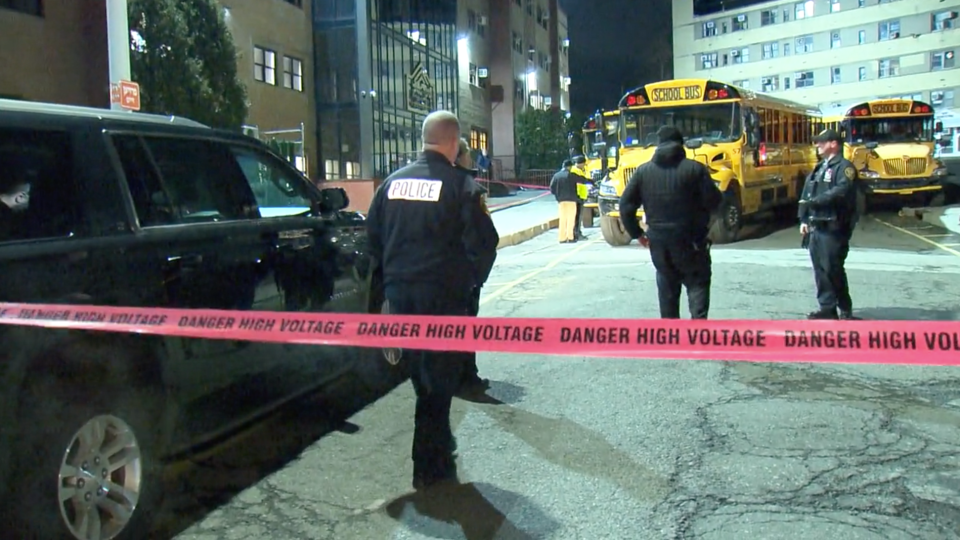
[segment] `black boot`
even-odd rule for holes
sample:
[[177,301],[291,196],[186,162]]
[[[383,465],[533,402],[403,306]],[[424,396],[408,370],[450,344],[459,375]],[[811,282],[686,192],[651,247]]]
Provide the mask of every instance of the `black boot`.
[[809,313],[807,316],[808,319],[813,320],[836,320],[839,318],[836,309],[822,309],[817,311]]

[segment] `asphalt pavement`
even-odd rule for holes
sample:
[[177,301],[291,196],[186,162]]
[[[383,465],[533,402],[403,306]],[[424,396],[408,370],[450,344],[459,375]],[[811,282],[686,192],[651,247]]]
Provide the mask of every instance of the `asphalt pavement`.
[[[432,496],[412,494],[410,453],[414,395],[406,382],[341,423],[335,409],[364,406],[376,392],[344,388],[338,396],[301,406],[296,414],[264,424],[216,455],[199,460],[177,475],[179,499],[170,503],[167,534],[182,540],[270,539],[505,539],[798,540],[960,539],[960,371],[950,368],[597,359],[481,353],[480,374],[493,380],[487,399],[455,402],[452,415],[458,439],[462,485]],[[502,251],[482,301],[481,316],[657,318],[655,275],[647,251],[635,244],[617,249],[603,243],[598,229],[587,229],[588,241],[562,246],[551,232]],[[960,236],[912,219],[885,212],[861,221],[847,265],[857,315],[867,319],[960,320]],[[713,249],[712,319],[795,319],[816,308],[809,261],[794,227],[776,231],[754,230],[750,239]]]

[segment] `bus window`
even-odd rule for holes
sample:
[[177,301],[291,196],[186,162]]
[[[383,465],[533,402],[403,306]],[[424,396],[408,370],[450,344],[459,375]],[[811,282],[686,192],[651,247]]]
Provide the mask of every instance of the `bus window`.
[[634,110],[624,110],[622,114],[623,136],[624,147],[647,146],[657,145],[657,132],[661,126],[676,126],[684,135],[686,139],[701,139],[707,143],[733,142],[741,138],[743,130],[740,115],[740,107],[738,103],[728,104],[709,104],[693,106],[663,107]]
[[880,143],[925,142],[934,141],[934,120],[932,116],[922,118],[911,117],[897,118],[875,119],[868,118],[848,120],[850,127],[848,131],[847,142],[856,143],[875,142]]

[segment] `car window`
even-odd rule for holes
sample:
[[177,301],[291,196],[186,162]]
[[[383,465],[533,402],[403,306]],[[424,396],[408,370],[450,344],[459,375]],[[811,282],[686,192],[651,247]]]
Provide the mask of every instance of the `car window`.
[[74,155],[70,135],[62,131],[23,129],[16,128],[0,128],[0,242],[69,237],[79,233],[83,215],[74,175]]
[[117,135],[113,137],[141,226],[146,227],[178,223],[215,222],[245,218],[244,208],[250,202],[248,190],[242,181],[242,174],[227,145],[211,141],[154,136]]
[[303,214],[310,211],[312,200],[306,190],[303,179],[287,167],[278,159],[265,153],[241,146],[234,146],[232,151],[252,190],[257,202],[261,217],[266,218]]

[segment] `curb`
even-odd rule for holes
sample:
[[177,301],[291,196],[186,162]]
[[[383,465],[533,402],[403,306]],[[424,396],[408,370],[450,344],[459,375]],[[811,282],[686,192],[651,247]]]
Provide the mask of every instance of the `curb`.
[[490,213],[494,213],[498,211],[505,210],[532,203],[534,201],[538,200],[545,195],[537,195],[539,196],[532,197],[517,201],[496,206],[491,208],[488,206]]
[[500,238],[500,241],[497,247],[498,250],[517,245],[530,240],[546,232],[559,226],[559,218],[555,218],[535,226],[512,233]]

